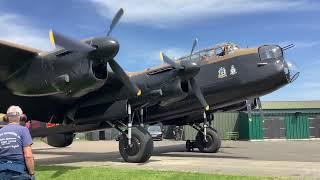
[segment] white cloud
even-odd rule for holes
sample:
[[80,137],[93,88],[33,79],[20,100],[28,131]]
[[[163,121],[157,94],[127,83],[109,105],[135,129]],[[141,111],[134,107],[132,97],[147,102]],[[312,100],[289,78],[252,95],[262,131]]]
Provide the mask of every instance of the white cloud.
[[42,50],[48,50],[52,49],[52,47],[48,39],[48,35],[38,30],[34,27],[31,24],[27,19],[21,16],[14,14],[0,14],[0,39],[3,40],[7,41],[24,45],[30,47]]
[[95,5],[100,14],[108,18],[112,18],[117,10],[122,7],[125,11],[125,15],[123,18],[123,22],[130,22],[142,24],[151,24],[163,27],[173,23],[186,23],[193,20],[197,20],[199,18],[208,17],[212,18],[217,17],[221,17],[229,15],[248,13],[259,13],[275,11],[286,11],[315,9],[315,3],[313,4],[309,1],[305,0],[299,1],[284,0],[280,1],[276,0],[263,1],[251,0],[230,0],[226,1],[216,0],[204,0],[200,1],[192,0],[139,0],[121,0],[123,1],[115,0],[88,0]]

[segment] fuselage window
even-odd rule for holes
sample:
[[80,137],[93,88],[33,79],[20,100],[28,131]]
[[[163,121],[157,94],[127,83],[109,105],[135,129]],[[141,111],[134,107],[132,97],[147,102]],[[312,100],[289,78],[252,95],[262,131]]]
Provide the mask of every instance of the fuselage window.
[[216,56],[224,56],[225,55],[225,51],[220,47],[215,49]]

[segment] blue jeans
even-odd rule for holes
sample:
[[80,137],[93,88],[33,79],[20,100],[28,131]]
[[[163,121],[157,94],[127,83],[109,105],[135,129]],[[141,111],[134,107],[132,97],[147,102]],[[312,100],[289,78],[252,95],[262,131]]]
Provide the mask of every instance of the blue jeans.
[[4,170],[6,171],[0,171],[0,180],[31,180],[31,176],[26,173],[22,173],[14,171],[8,170]]

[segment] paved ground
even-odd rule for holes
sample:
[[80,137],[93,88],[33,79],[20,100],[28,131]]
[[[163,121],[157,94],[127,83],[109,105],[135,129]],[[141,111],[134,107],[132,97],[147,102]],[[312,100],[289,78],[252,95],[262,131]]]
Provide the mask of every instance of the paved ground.
[[198,172],[213,173],[242,175],[263,176],[287,176],[320,178],[320,141],[284,141],[262,142],[236,142],[224,141],[219,153],[211,154],[196,152],[185,152],[184,142],[169,141],[155,142],[155,147],[153,155],[148,163],[140,164],[136,164],[124,163],[118,152],[118,142],[114,141],[76,141],[70,147],[64,148],[52,148],[43,143],[35,143],[34,150],[37,164],[48,165],[61,165],[84,166],[106,166],[119,167],[140,168],[162,170],[194,171]]

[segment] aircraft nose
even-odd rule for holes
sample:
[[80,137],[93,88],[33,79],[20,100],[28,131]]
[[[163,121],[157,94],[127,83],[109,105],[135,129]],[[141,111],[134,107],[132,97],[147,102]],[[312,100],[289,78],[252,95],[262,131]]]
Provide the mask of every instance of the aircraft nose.
[[289,60],[285,60],[284,66],[284,70],[285,72],[289,83],[291,83],[296,80],[299,76],[300,75],[300,71],[298,67],[294,62]]

